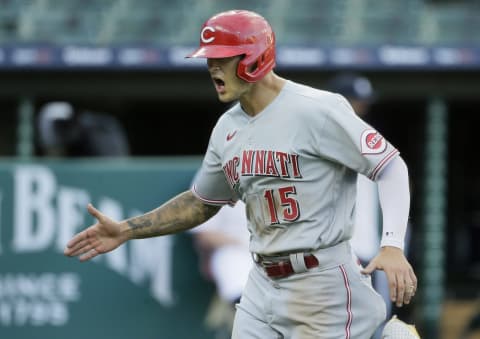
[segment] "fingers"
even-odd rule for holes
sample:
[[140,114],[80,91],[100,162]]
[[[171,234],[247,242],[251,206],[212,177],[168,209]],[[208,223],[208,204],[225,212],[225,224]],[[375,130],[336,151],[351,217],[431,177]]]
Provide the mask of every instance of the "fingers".
[[[90,227],[74,236],[67,244],[64,250],[64,254],[67,256],[80,256],[80,260],[83,261],[88,260],[98,255],[100,251],[94,250],[99,248],[101,244],[98,238],[94,227],[99,225],[98,223]],[[87,211],[101,223],[106,217],[91,204],[87,204]]]
[[[96,250],[101,247],[101,242],[97,239],[95,231],[93,225],[91,227],[82,232],[78,234],[69,242],[64,250],[64,254],[72,257],[77,256],[81,256],[80,259],[82,261],[88,260],[99,254],[100,251]],[[89,253],[93,251],[94,249],[96,253]]]
[[366,267],[361,270],[361,273],[364,274],[370,275],[376,270],[383,270],[383,266],[377,263],[377,261],[375,257],[374,259],[370,261]]
[[417,289],[417,279],[411,266],[406,259],[403,253],[403,251],[398,248],[389,246],[384,246],[381,250],[379,254],[373,259],[369,266],[374,262],[377,269],[380,269],[385,271],[389,284],[390,297],[393,303],[395,303],[397,307],[401,307],[404,303],[409,304]]
[[411,283],[407,284],[405,289],[404,298],[403,300],[405,304],[409,304],[411,300],[415,293],[415,286],[412,284],[414,283]]
[[417,280],[411,268],[405,275],[401,271],[394,275],[394,277],[390,282],[390,292],[391,300],[395,303],[397,307],[401,307],[405,304],[410,304],[411,300],[415,294],[417,289]]
[[403,302],[408,305],[415,294],[417,289],[417,279],[411,267],[410,266],[407,272],[407,273],[404,277],[404,289]]
[[79,233],[72,238],[67,244],[65,249],[64,250],[64,254],[68,256],[72,256],[72,253],[82,247],[87,240],[88,239],[88,235],[87,230],[84,231]]
[[413,294],[414,292],[414,295],[416,291],[418,286],[418,281],[416,276],[413,270],[414,269],[410,269],[409,271],[409,275],[412,283],[412,285],[414,288]]
[[79,260],[83,262],[84,261],[86,261],[92,259],[100,254],[95,248],[93,248],[87,252],[79,257]]
[[76,246],[69,249],[69,253],[68,255],[73,257],[81,255],[93,249],[98,249],[101,245],[99,241],[95,239],[92,240],[88,239],[78,243]]
[[387,275],[389,283],[390,298],[392,302],[392,303],[396,303],[397,299],[397,281],[396,277],[391,278],[389,274],[387,272]]
[[411,300],[415,293],[415,287],[412,282],[404,282],[402,285],[397,288],[398,292],[398,296],[397,298],[396,305],[399,307],[403,306],[403,304],[409,304]]
[[[68,242],[64,251],[65,256],[66,255],[72,255],[74,249],[78,249],[79,248],[79,244],[83,244],[86,239],[88,239],[89,235],[89,230],[91,227],[90,228],[81,232],[76,235]],[[92,204],[88,204],[87,207],[88,212],[98,220],[103,219],[104,217],[102,213],[95,208]]]
[[410,269],[409,272],[409,278],[406,289],[406,297],[407,297],[405,301],[406,304],[409,304],[411,300],[415,294],[418,286],[418,282],[416,277],[413,271],[413,269]]
[[397,283],[396,292],[396,298],[395,303],[396,301],[396,306],[399,307],[403,306],[405,295],[405,282],[401,274],[399,274],[396,279]]
[[85,246],[88,246],[89,242],[88,240],[84,239],[85,240],[80,240],[74,243],[73,242],[73,238],[72,241],[68,243],[64,250],[64,254],[68,256],[76,256],[78,252],[82,250]]
[[370,262],[365,268],[361,270],[362,275],[363,274],[370,275],[376,268],[376,266],[372,263],[374,262]]

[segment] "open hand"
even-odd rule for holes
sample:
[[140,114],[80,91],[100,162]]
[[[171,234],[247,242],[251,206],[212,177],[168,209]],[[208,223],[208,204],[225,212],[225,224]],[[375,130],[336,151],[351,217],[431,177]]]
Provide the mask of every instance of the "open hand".
[[69,241],[64,250],[64,254],[67,256],[79,256],[80,261],[87,261],[97,256],[97,255],[111,251],[123,243],[128,239],[126,235],[122,230],[121,223],[115,221],[111,219],[103,214],[90,204],[87,207],[88,212],[97,219],[97,223],[77,234]]

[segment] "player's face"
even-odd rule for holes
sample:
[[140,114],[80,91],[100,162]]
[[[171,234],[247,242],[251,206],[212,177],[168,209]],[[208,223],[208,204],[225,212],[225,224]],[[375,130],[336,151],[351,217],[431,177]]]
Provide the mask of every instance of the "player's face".
[[237,100],[251,88],[251,84],[241,79],[237,75],[237,66],[242,56],[234,56],[236,57],[220,58],[211,58],[207,59],[208,69],[214,84],[219,100],[223,102],[229,102]]

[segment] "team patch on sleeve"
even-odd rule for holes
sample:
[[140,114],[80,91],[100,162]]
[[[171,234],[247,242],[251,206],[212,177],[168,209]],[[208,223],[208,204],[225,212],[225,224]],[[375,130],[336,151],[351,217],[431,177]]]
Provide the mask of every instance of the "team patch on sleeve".
[[361,150],[362,154],[379,154],[385,151],[387,147],[387,143],[383,136],[375,130],[369,129],[363,132],[361,136]]

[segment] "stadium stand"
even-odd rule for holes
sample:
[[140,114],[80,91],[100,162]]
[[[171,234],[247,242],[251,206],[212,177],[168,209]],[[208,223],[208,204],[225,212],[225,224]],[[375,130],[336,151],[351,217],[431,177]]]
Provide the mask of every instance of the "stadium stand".
[[348,2],[344,0],[337,1],[333,0],[328,0],[320,2],[313,0],[308,0],[293,4],[291,3],[284,6],[283,11],[273,10],[270,16],[274,17],[274,24],[278,25],[277,32],[277,37],[280,43],[283,42],[290,44],[326,43],[327,44],[344,41],[343,37],[348,30],[348,24],[347,20],[349,11]]
[[[124,1],[122,8],[118,10],[115,16],[114,24],[108,38],[115,43],[134,42],[173,44],[175,43],[179,44],[192,41],[192,37],[185,34],[193,13],[196,13],[197,1],[185,0],[181,2],[167,1],[143,1],[138,2],[130,1]],[[186,25],[177,25],[181,22]]]
[[394,2],[390,1],[383,1],[363,0],[359,13],[361,13],[357,19],[360,23],[357,30],[351,30],[351,39],[368,43],[419,43],[418,38],[420,35],[421,21],[424,17],[425,9],[423,1],[417,0],[407,0]]
[[468,6],[461,2],[448,3],[442,6],[439,6],[430,10],[432,17],[430,18],[431,24],[431,35],[426,37],[433,43],[440,41],[443,43],[463,43],[468,44],[480,42],[480,19],[480,2],[471,1]]
[[20,7],[19,9],[20,4],[19,1],[5,0],[0,0],[0,43],[7,41],[13,41],[17,40],[17,35],[19,19]]
[[[242,7],[260,12],[271,21],[277,32],[277,38],[280,44],[346,44],[419,43],[432,45],[462,43],[479,43],[480,34],[472,33],[480,31],[480,3],[476,1],[437,1],[415,0],[392,1],[358,0],[304,0],[300,1],[288,0],[265,1],[243,0]],[[179,2],[167,0],[0,0],[0,43],[20,42],[80,43],[101,44],[139,42],[157,44],[196,44],[196,28],[212,13],[238,7],[239,2],[231,0],[222,1],[206,0],[200,1],[186,0]]]

